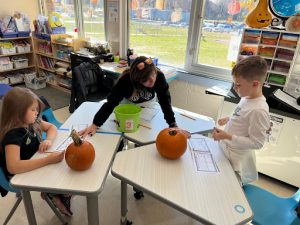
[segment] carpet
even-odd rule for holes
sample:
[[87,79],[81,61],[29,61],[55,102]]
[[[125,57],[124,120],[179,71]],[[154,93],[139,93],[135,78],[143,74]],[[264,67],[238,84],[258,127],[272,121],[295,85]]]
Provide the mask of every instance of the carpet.
[[[38,90],[30,89],[32,91],[37,95],[40,96],[44,96],[49,103],[53,111],[67,106],[69,105],[70,99],[71,94],[60,90],[52,87],[46,86],[45,88],[39,89]],[[23,85],[18,86],[21,87],[21,86],[25,87],[27,86]]]

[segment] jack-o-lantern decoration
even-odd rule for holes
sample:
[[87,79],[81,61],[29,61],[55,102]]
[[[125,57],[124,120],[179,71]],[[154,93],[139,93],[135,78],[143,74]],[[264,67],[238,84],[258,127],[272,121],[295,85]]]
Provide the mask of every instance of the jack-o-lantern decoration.
[[87,170],[92,164],[95,158],[95,151],[93,145],[87,141],[83,140],[81,140],[76,130],[72,130],[70,137],[71,136],[73,140],[73,142],[67,148],[66,150],[65,157],[66,162],[70,168],[79,171]]
[[268,0],[259,0],[259,1],[255,9],[252,10],[248,15],[245,22],[249,27],[256,28],[261,28],[266,27],[270,25],[272,21],[272,16],[268,9]]
[[186,136],[180,129],[176,128],[165,128],[159,133],[156,139],[156,145],[157,149],[161,156],[165,157],[166,158],[174,160],[179,158],[183,155],[186,150],[187,146],[187,138]]

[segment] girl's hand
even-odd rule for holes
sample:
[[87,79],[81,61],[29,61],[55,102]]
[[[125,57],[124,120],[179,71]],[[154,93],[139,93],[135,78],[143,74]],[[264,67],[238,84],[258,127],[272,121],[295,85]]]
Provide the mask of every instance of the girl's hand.
[[61,151],[63,152],[58,152],[52,153],[47,156],[48,161],[49,159],[48,163],[51,164],[57,163],[63,160],[65,151]]
[[226,118],[222,118],[218,120],[218,125],[223,126],[224,125],[229,121],[229,117],[224,117]]
[[97,130],[97,126],[93,124],[91,125],[85,129],[78,132],[79,136],[82,136],[84,138],[88,135],[92,136],[93,135],[95,134]]
[[52,140],[48,139],[47,139],[43,141],[42,141],[39,146],[39,150],[37,151],[41,152],[45,152],[48,148],[49,149],[52,144]]
[[221,140],[227,139],[228,140],[232,140],[232,135],[220,129],[216,128],[215,128],[212,133],[212,135],[213,139],[218,141]]

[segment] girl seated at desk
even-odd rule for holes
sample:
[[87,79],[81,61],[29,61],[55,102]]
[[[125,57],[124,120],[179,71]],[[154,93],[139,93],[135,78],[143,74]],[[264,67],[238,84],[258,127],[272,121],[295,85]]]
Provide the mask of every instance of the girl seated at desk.
[[[1,117],[0,128],[0,165],[4,172],[4,173],[8,180],[15,174],[23,173],[51,164],[57,163],[63,160],[64,156],[64,152],[56,153],[50,153],[41,158],[31,159],[31,158],[37,151],[44,152],[51,146],[52,142],[56,135],[57,131],[55,126],[38,118],[41,112],[43,102],[36,95],[28,89],[24,88],[14,87],[5,94],[4,97],[2,107]],[[72,215],[70,208],[70,203],[71,195],[54,194],[46,193],[42,193],[43,198],[47,195],[58,209],[64,214],[68,216]],[[41,140],[41,132],[46,132],[47,136],[45,140]],[[5,194],[5,190],[1,190],[1,193]]]
[[153,100],[156,93],[157,95],[158,101],[164,114],[164,118],[170,127],[177,127],[177,126],[173,110],[172,110],[170,93],[168,84],[163,73],[154,65],[151,59],[141,55],[140,57],[136,58],[129,69],[125,70],[107,98],[107,102],[101,107],[94,117],[93,124],[78,133],[84,137],[88,135],[92,135],[96,133],[97,128],[103,125],[113,111],[114,107],[118,105],[123,99],[123,102],[140,103]]

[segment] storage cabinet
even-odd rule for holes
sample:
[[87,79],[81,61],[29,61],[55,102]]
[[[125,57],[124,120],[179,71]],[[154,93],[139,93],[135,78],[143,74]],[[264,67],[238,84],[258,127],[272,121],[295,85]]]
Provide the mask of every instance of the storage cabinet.
[[32,49],[32,40],[31,35],[27,37],[1,38],[0,39],[0,83],[6,83],[12,85],[22,83],[24,82],[24,75],[29,74],[36,72],[36,68],[34,59],[34,55]]
[[263,57],[267,62],[268,66],[268,71],[266,80],[264,85],[273,85],[283,87],[286,85],[292,70],[295,59],[297,55],[299,39],[300,33],[294,33],[278,30],[255,29],[245,28],[243,34],[239,50],[238,61],[252,55],[259,55]]
[[44,39],[34,38],[33,37],[34,51],[36,55],[37,64],[39,75],[45,75],[47,78],[47,83],[52,86],[60,87],[67,91],[71,89],[71,81],[72,77],[70,55],[70,51],[76,51],[80,48],[85,46],[85,42],[84,39],[73,39],[71,35],[65,34],[56,34],[51,36],[51,40],[49,41]]

